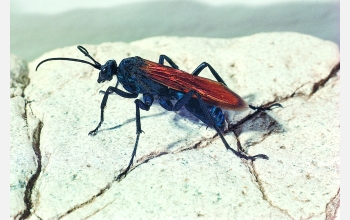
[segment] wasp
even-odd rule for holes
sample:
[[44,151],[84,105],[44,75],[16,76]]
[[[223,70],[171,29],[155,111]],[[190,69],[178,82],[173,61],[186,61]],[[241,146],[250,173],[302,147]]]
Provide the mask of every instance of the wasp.
[[[169,111],[178,111],[183,107],[192,114],[208,126],[216,130],[226,148],[231,151],[237,156],[244,159],[253,161],[258,158],[264,159],[268,159],[267,155],[261,154],[250,156],[245,154],[230,147],[223,135],[223,131],[225,124],[225,118],[222,109],[237,111],[241,111],[249,108],[254,110],[263,111],[270,110],[274,107],[283,107],[278,102],[266,107],[258,107],[249,105],[237,94],[227,87],[227,85],[214,68],[206,62],[201,63],[191,74],[181,70],[167,55],[160,55],[158,63],[147,60],[137,56],[123,59],[118,66],[116,60],[109,60],[103,65],[92,58],[83,46],[76,47],[86,56],[93,61],[93,63],[83,60],[72,58],[51,58],[43,60],[37,65],[36,71],[41,64],[48,61],[61,60],[79,62],[88,64],[99,70],[100,70],[97,82],[102,83],[106,81],[111,81],[115,75],[117,79],[116,86],[109,86],[106,91],[101,91],[104,95],[100,107],[100,120],[96,128],[88,133],[92,136],[96,135],[104,120],[104,111],[109,95],[114,93],[122,97],[127,98],[134,99],[136,110],[136,140],[130,161],[127,167],[118,177],[126,176],[133,163],[136,153],[141,132],[140,108],[148,112],[156,97],[160,106]],[[199,76],[199,75],[204,68],[208,68],[217,81]],[[124,91],[118,88],[119,83],[123,85]],[[141,93],[144,100],[136,99]],[[163,61],[167,61],[170,66],[165,66]]]

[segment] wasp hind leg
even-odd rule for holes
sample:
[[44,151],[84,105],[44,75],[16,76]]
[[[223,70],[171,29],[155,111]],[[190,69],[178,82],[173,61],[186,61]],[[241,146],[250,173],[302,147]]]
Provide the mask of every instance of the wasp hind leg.
[[[203,69],[207,67],[208,67],[212,74],[217,80],[217,81],[223,83],[225,86],[226,84],[220,76],[211,65],[205,62],[202,62],[192,73],[192,74],[198,76]],[[283,107],[282,105],[278,103],[274,103],[269,106],[265,107],[258,107],[250,105],[249,106],[251,109],[261,111],[272,110],[273,107]]]
[[263,111],[272,110],[274,106],[275,107],[277,108],[279,107],[283,108],[283,106],[279,103],[274,103],[266,107],[261,107],[263,106],[258,107],[250,105],[249,106],[251,109],[259,111]]
[[196,91],[195,94],[196,95],[200,106],[199,106],[202,110],[204,114],[204,115],[207,119],[208,123],[208,125],[214,128],[217,132],[225,146],[227,150],[229,150],[239,157],[247,160],[251,160],[253,161],[258,158],[265,159],[269,159],[267,155],[261,154],[250,156],[244,154],[231,148],[230,146],[225,139],[222,132],[220,130],[216,125],[213,118],[208,111],[208,110],[206,107],[206,105],[199,94]]
[[[253,155],[255,156],[250,156],[246,155],[241,152],[237,151],[230,147],[230,146],[225,139],[223,135],[223,134],[215,121],[215,119],[213,115],[211,115],[206,105],[199,94],[196,91],[192,90],[183,95],[174,105],[168,106],[169,110],[174,111],[178,111],[190,101],[194,94],[197,98],[198,103],[197,108],[202,110],[197,112],[203,115],[201,117],[205,119],[206,120],[201,120],[204,121],[210,127],[214,128],[220,137],[226,148],[231,151],[237,156],[244,159],[253,161],[258,158],[267,159],[268,159],[268,156],[263,154]],[[194,108],[197,106],[191,106]]]

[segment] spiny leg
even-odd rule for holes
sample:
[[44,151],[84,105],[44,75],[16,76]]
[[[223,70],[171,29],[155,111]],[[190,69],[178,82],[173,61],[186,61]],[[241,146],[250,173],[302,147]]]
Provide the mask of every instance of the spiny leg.
[[134,157],[136,156],[136,153],[140,135],[143,132],[141,128],[140,111],[140,109],[148,111],[153,103],[154,99],[152,95],[146,93],[146,94],[143,95],[144,102],[138,99],[135,100],[136,110],[136,133],[137,135],[133,151],[131,157],[130,161],[127,167],[122,173],[118,175],[117,180],[121,178],[124,174],[124,178],[133,164]]
[[110,86],[106,91],[102,100],[100,108],[101,110],[100,121],[97,127],[93,130],[88,133],[88,135],[92,135],[93,136],[97,134],[97,132],[104,120],[104,109],[106,105],[108,98],[109,95],[114,92],[115,93],[125,98],[135,98],[139,95],[138,94],[128,93],[114,87]]

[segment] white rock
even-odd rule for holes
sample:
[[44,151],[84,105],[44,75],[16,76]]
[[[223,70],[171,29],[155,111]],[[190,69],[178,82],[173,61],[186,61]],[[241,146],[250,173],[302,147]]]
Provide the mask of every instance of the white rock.
[[23,98],[19,96],[16,96],[10,99],[10,216],[13,217],[18,216],[26,210],[26,206],[24,198],[26,189],[29,193],[30,178],[37,172],[37,158],[33,150],[33,146],[35,143],[33,137],[35,126],[30,119],[31,115],[25,112],[25,102]]
[[[339,51],[336,44],[310,36],[296,33],[263,33],[247,37],[232,39],[185,38],[171,37],[155,37],[131,43],[105,43],[97,46],[83,45],[95,59],[103,64],[109,59],[115,59],[118,63],[124,58],[136,55],[157,62],[160,54],[166,54],[183,70],[191,72],[203,61],[210,63],[222,77],[228,86],[251,104],[258,105],[278,101],[285,107],[264,113],[258,113],[238,126],[234,124],[254,111],[248,111],[229,122],[233,132],[228,132],[225,136],[232,148],[237,149],[237,135],[240,145],[251,155],[263,153],[269,156],[271,160],[257,160],[252,163],[240,159],[225,149],[216,132],[183,110],[176,113],[165,111],[156,101],[149,111],[141,111],[142,132],[133,170],[120,182],[113,180],[129,162],[135,139],[135,106],[134,101],[114,95],[110,95],[105,112],[105,120],[98,134],[91,138],[87,133],[98,125],[100,114],[100,105],[103,95],[99,94],[99,90],[106,90],[108,85],[115,86],[116,80],[103,84],[97,84],[98,71],[86,64],[64,61],[45,62],[36,72],[35,67],[41,60],[52,57],[68,57],[89,60],[73,46],[55,50],[47,53],[30,63],[30,82],[25,91],[25,99],[33,101],[27,105],[27,115],[32,113],[31,132],[41,124],[40,139],[41,170],[32,191],[32,218],[51,219],[82,219],[90,217],[94,219],[137,218],[194,218],[200,216],[208,218],[251,219],[276,219],[325,218],[326,214],[335,217],[335,213],[330,210],[339,210],[339,204],[334,202],[339,189],[339,77],[328,78],[339,62]],[[200,75],[213,79],[209,71],[205,69]],[[333,200],[333,209],[325,207]],[[24,203],[18,200],[18,206]]]
[[15,55],[11,54],[10,57],[10,98],[14,97],[15,96],[21,96],[23,93],[23,89],[28,85],[29,81],[28,76],[28,71],[29,73],[27,62],[19,57]]

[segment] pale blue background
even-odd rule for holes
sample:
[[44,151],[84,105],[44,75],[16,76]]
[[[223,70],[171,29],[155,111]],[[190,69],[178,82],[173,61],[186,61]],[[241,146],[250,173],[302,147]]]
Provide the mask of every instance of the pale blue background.
[[31,61],[45,52],[59,47],[82,44],[98,44],[104,42],[124,41],[129,42],[153,36],[165,35],[170,36],[189,36],[231,38],[249,35],[260,32],[283,31],[293,31],[308,34],[340,44],[339,37],[339,0],[258,0],[196,0],[179,1],[171,0],[156,1],[150,0],[101,0],[97,1],[67,0],[54,1],[50,0],[33,0],[29,1],[17,0],[10,0],[10,33],[11,53]]

